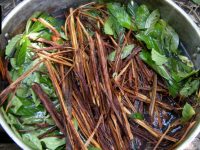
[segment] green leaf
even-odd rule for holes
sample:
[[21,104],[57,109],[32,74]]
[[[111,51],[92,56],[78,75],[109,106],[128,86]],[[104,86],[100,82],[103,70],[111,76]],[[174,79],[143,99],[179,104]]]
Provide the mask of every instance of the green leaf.
[[26,38],[25,38],[23,43],[22,44],[21,48],[17,51],[16,58],[16,64],[19,66],[23,64],[25,60],[26,54],[28,47],[30,44],[30,40]]
[[112,28],[113,23],[110,17],[106,20],[106,21],[104,25],[104,32],[109,35],[114,35],[114,32]]
[[157,23],[160,18],[160,14],[158,10],[154,10],[149,16],[146,21],[145,26],[145,28],[149,28]]
[[191,105],[187,103],[186,103],[183,108],[182,114],[182,118],[180,119],[184,122],[185,122],[189,121],[195,114],[195,111]]
[[22,137],[23,141],[34,150],[42,150],[42,146],[40,140],[37,138],[38,137],[33,134],[27,133],[25,134],[23,134]]
[[151,53],[151,57],[154,62],[158,65],[159,65],[159,66],[164,64],[168,62],[168,58],[166,56],[162,55],[154,49],[152,49]]
[[[63,25],[63,21],[55,18],[56,17],[53,17],[46,13],[43,13],[36,18],[42,18],[44,19],[57,29],[60,33],[61,30],[61,25]],[[38,21],[37,21],[35,22],[34,22],[29,30],[29,32],[39,32],[43,30],[47,29],[43,24]]]
[[108,60],[110,61],[114,61],[116,53],[116,51],[111,52],[108,56]]
[[15,135],[21,140],[21,136],[15,127],[14,124],[20,124],[21,125],[18,119],[11,114],[6,112],[5,111],[3,107],[0,108],[1,109],[1,113],[2,113],[6,121],[10,126]]
[[[134,44],[130,44],[132,45],[128,45],[123,48],[121,56],[121,59],[125,59],[127,57],[132,53],[133,49],[135,46]],[[108,60],[110,61],[114,61],[116,53],[116,51],[111,52],[108,56]]]
[[117,21],[121,26],[126,28],[129,29],[133,28],[132,25],[132,20],[128,13],[126,12],[125,8],[118,3],[109,3],[108,2],[107,7],[111,14],[115,17]]
[[122,49],[121,59],[125,59],[127,57],[132,53],[133,49],[135,46],[136,45],[133,44],[125,46],[123,50]]
[[193,0],[193,2],[199,5],[200,5],[200,0]]
[[174,52],[176,52],[178,48],[179,44],[179,37],[177,33],[175,31],[171,26],[167,26],[167,32],[170,33],[171,37],[170,50]]
[[88,150],[101,150],[101,148],[98,148],[91,145],[89,145],[88,148]]
[[178,53],[177,49],[179,44],[179,37],[177,33],[175,31],[171,26],[167,25],[165,28],[165,30],[163,30],[162,37],[161,37],[163,45],[169,52],[169,53],[173,53],[177,54]]
[[27,22],[26,27],[26,34],[27,34],[31,31],[29,31],[31,27],[31,26],[33,23],[32,19],[35,18],[37,18],[43,13],[39,12],[35,12],[29,19]]
[[132,0],[128,2],[130,3],[127,4],[127,11],[131,16],[135,18],[137,9],[138,8],[138,4]]
[[146,5],[142,5],[139,7],[138,8],[136,12],[136,17],[135,21],[138,28],[141,29],[145,29],[146,22],[148,17],[149,17],[150,13]]
[[167,80],[171,80],[171,76],[170,75],[164,66],[160,65],[162,66],[157,65],[151,58],[151,54],[147,51],[143,50],[144,51],[140,52],[140,58],[153,69],[161,76]]
[[16,58],[10,58],[10,63],[12,67],[13,68],[17,70],[19,69],[17,65],[16,64]]
[[113,31],[114,38],[119,38],[120,42],[120,44],[123,43],[125,34],[125,28],[123,27],[118,23],[116,23],[116,20],[114,16],[110,15],[108,19],[109,19],[109,24],[111,27]]
[[129,117],[133,119],[135,119],[144,120],[144,116],[140,113],[132,113]]
[[35,105],[31,100],[33,98],[25,98],[25,99],[17,97],[17,102],[18,100],[17,104],[24,104],[20,106],[17,110],[17,112],[14,110],[16,110],[15,106],[14,108],[12,107],[8,110],[12,113],[16,115],[23,116],[32,116],[44,113],[44,109],[40,104],[37,108]]
[[6,48],[5,52],[6,56],[11,57],[13,55],[14,51],[13,51],[16,46],[17,43],[21,40],[22,36],[21,34],[14,36],[10,41],[6,47]]
[[34,102],[36,107],[40,105],[40,99],[39,101],[35,93],[32,89],[30,89],[33,101]]
[[169,94],[174,97],[176,97],[178,95],[181,88],[182,84],[178,82],[178,83],[174,81],[168,81],[169,83],[168,82],[169,85],[168,86]]
[[14,96],[12,99],[11,103],[12,105],[12,110],[15,112],[13,113],[17,113],[19,109],[23,106],[23,104],[17,96]]
[[152,36],[146,35],[144,33],[140,33],[136,35],[136,38],[140,41],[142,41],[146,44],[147,48],[151,50],[151,49],[155,49],[156,51],[160,52],[160,47],[159,49],[158,41],[151,37]]
[[168,58],[169,62],[170,63],[166,64],[169,69],[171,73],[172,78],[177,82],[179,82],[197,73],[198,71],[197,69],[197,71],[192,68],[188,66],[179,59],[178,58],[170,57]]
[[17,88],[16,93],[16,95],[21,98],[25,98],[31,96],[30,89],[29,91],[30,88],[23,84],[22,84]]
[[178,55],[179,59],[188,66],[192,68],[194,67],[194,65],[191,60],[188,59],[188,57],[180,55]]
[[180,91],[180,95],[186,97],[190,96],[198,90],[200,85],[200,80],[195,80],[191,81],[189,80]]
[[50,150],[54,150],[59,147],[65,144],[65,138],[60,139],[56,137],[46,137],[48,138],[43,138],[41,141],[45,143],[46,147]]
[[22,68],[19,68],[19,70],[14,70],[14,69],[9,72],[10,75],[12,80],[14,81],[19,78],[22,74],[23,71]]
[[44,113],[41,113],[41,115],[29,116],[21,116],[20,118],[23,122],[24,125],[31,125],[41,123],[46,123],[48,119],[50,119],[47,115],[46,117]]

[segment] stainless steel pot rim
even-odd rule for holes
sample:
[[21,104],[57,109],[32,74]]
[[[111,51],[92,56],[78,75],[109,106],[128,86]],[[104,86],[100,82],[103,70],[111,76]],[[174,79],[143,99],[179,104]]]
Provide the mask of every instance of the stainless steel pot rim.
[[[30,148],[17,137],[9,126],[6,122],[1,112],[0,113],[0,123],[1,125],[7,133],[15,142],[17,144],[23,149],[26,150],[31,150]],[[183,15],[188,22],[190,22],[191,26],[195,29],[199,36],[200,38],[200,30],[194,22],[187,13],[183,10],[176,4],[171,0],[163,0],[166,1],[168,3]],[[22,2],[13,9],[6,17],[3,21],[2,24],[2,28],[3,30],[8,23],[12,17],[12,16],[18,12],[25,6],[33,0],[25,0]],[[194,130],[184,142],[179,145],[176,149],[181,150],[187,147],[194,139],[199,133],[200,131],[200,122],[198,122],[196,128]]]

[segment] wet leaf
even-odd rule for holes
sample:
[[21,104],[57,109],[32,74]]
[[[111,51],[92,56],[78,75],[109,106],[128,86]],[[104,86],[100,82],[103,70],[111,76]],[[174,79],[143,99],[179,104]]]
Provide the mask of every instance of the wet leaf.
[[6,48],[5,52],[6,56],[11,57],[13,55],[14,51],[12,50],[14,50],[17,43],[19,43],[20,39],[21,41],[22,35],[20,34],[15,36],[14,36],[10,41],[6,47]]
[[149,17],[150,13],[146,5],[142,5],[140,6],[139,6],[136,12],[136,17],[135,22],[136,24],[139,29],[145,29],[145,25],[148,17]]
[[146,63],[153,69],[161,76],[167,80],[171,80],[171,77],[167,70],[162,65],[160,66],[155,63],[151,58],[151,54],[147,51],[143,50],[144,51],[140,52],[140,58]]
[[65,144],[65,138],[60,139],[56,137],[45,137],[47,138],[43,138],[41,141],[45,143],[46,147],[50,150],[54,150],[59,147]]
[[145,33],[140,33],[136,35],[136,38],[140,41],[144,42],[146,44],[147,48],[151,50],[151,49],[155,49],[156,51],[160,52],[159,43],[158,45],[158,40],[155,39],[148,35],[145,35]]
[[133,49],[135,46],[136,45],[133,44],[125,46],[123,50],[122,49],[121,59],[125,59],[127,57],[132,53]]
[[179,41],[179,37],[177,33],[175,31],[171,26],[167,26],[167,31],[171,36],[170,46],[170,50],[176,53],[177,49],[178,49]]
[[29,39],[25,38],[23,43],[22,44],[21,48],[17,51],[16,58],[16,64],[19,66],[23,64],[25,60],[26,54],[28,47],[30,44],[30,43]]
[[12,115],[12,114],[5,112],[5,111],[3,107],[0,108],[2,115],[3,113],[3,116],[8,124],[9,124],[12,130],[17,137],[21,140],[22,140],[21,136],[15,127],[14,124],[20,124],[21,125],[17,118]]
[[138,8],[138,4],[132,0],[128,2],[130,3],[127,4],[127,12],[134,18],[135,18],[137,9]]
[[195,111],[191,105],[187,103],[186,103],[183,108],[182,113],[182,118],[181,118],[183,122],[187,122],[188,121],[195,115]]
[[108,2],[107,7],[110,12],[116,19],[119,24],[123,27],[128,28],[126,29],[131,29],[132,27],[132,20],[128,13],[126,12],[125,8],[118,3],[109,3]]
[[191,81],[189,80],[180,91],[180,95],[186,97],[190,96],[198,90],[199,90],[200,84],[200,80],[198,79],[199,80],[195,80]]
[[157,23],[160,18],[160,14],[158,10],[154,10],[149,16],[146,21],[145,26],[145,28],[149,28]]
[[152,49],[151,54],[152,59],[158,66],[159,64],[159,66],[164,64],[168,62],[168,58],[166,56],[162,55],[154,49]]
[[181,55],[178,56],[180,60],[188,66],[192,68],[194,67],[194,65],[191,60],[188,59],[188,57]]
[[[134,44],[129,45],[125,46],[123,50],[122,49],[121,59],[124,59],[132,53],[134,46],[135,48]],[[109,62],[110,61],[114,61],[116,53],[116,51],[114,51],[110,53],[108,57]]]
[[33,134],[27,133],[25,134],[23,134],[22,137],[23,141],[34,150],[42,150],[42,146],[40,140],[37,138],[38,137]]
[[[31,100],[31,98],[25,98],[25,99],[17,97],[17,103],[15,103],[15,104],[17,108],[17,112],[15,107],[12,107],[8,110],[12,113],[16,115],[25,116],[32,116],[43,113],[44,111],[44,109],[40,104],[37,108],[35,105]],[[19,104],[24,104],[22,105]],[[16,105],[17,104],[19,105]]]
[[178,83],[174,81],[169,81],[168,90],[169,90],[169,94],[174,97],[176,97],[179,93],[180,90],[182,86],[182,84],[178,82]]
[[114,35],[114,32],[112,28],[113,23],[111,19],[112,18],[108,18],[105,23],[104,26],[104,32],[109,35]]
[[32,19],[35,18],[37,18],[43,13],[39,12],[35,12],[29,19],[27,22],[26,27],[26,33],[27,35],[30,31],[30,29],[33,23]]
[[144,116],[140,113],[132,113],[129,117],[133,119],[135,119],[144,120]]
[[17,113],[19,109],[23,106],[23,104],[17,96],[14,96],[12,99],[11,103],[12,107],[12,110],[15,112],[13,113]]

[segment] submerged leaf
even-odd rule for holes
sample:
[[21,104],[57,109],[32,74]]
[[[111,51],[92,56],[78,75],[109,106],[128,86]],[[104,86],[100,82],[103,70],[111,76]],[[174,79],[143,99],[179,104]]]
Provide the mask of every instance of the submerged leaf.
[[187,103],[186,103],[183,108],[182,113],[182,118],[181,118],[183,122],[187,122],[188,121],[195,115],[195,111],[191,105]]

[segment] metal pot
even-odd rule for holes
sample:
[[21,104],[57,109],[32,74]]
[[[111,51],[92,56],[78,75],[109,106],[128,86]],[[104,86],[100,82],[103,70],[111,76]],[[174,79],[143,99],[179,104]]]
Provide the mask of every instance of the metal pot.
[[[189,55],[197,68],[200,68],[200,54],[198,48],[200,48],[200,30],[187,14],[171,0],[136,0],[140,4],[144,3],[151,9],[159,9],[161,13],[161,17],[164,19],[176,30],[180,37],[181,41],[186,49]],[[11,37],[18,33],[22,32],[24,30],[25,24],[28,18],[36,11],[43,11],[51,13],[59,10],[64,9],[71,7],[75,7],[83,3],[90,1],[91,0],[26,0],[21,3],[14,9],[10,13],[3,22],[2,27],[2,33],[0,36],[0,48],[4,50],[7,43],[7,36]],[[0,111],[0,122],[2,126],[7,133],[21,148],[26,150],[31,149],[16,136],[10,127],[6,122],[3,116]],[[200,119],[198,115],[196,118],[197,123],[196,124],[187,136],[185,140],[176,148],[178,149],[183,149],[190,144],[191,141],[199,134],[200,130]],[[2,89],[2,83],[0,87]]]

